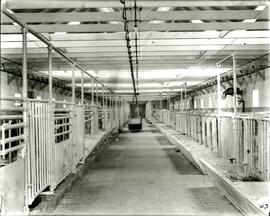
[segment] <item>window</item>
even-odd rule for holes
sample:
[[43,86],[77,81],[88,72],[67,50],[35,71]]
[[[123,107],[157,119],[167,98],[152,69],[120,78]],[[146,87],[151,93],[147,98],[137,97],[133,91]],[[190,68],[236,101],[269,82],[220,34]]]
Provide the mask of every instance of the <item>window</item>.
[[259,89],[253,89],[252,96],[252,103],[253,107],[259,107]]
[[201,104],[201,108],[204,108],[204,103],[203,99],[200,100]]
[[213,98],[209,97],[209,108],[212,108],[212,99]]
[[196,110],[197,106],[197,102],[198,101],[194,100],[194,107]]

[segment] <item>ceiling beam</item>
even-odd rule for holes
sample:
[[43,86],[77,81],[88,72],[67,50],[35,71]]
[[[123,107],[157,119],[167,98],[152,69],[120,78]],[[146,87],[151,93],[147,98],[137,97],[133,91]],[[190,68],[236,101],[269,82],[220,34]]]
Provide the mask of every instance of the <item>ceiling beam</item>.
[[[78,58],[85,57],[90,58],[95,57],[99,57],[101,58],[114,56],[123,57],[127,57],[127,53],[126,51],[124,52],[101,52],[97,53],[85,52],[80,52],[66,53],[67,56],[73,58]],[[171,52],[167,51],[161,52],[144,52],[143,57],[153,57],[153,58],[157,56],[164,57],[168,57],[173,55],[174,57],[178,56],[180,57],[187,56],[192,55],[190,56],[195,56],[199,55],[199,51],[190,50],[188,51],[179,51]],[[246,56],[255,55],[260,55],[268,53],[268,50],[235,50],[235,54],[238,56],[242,56],[244,59]],[[1,53],[2,56],[11,59],[22,59],[22,55],[18,51],[17,49],[16,52],[12,53],[13,52],[5,53]],[[28,58],[30,59],[37,58],[37,59],[46,58],[47,60],[48,55],[47,53],[28,53]],[[231,50],[223,50],[219,52],[213,57],[221,56],[219,57],[226,56],[227,56],[231,54]],[[216,53],[216,51],[208,51],[206,56],[210,56]],[[61,58],[60,56],[54,55],[53,58],[56,59]]]
[[[167,52],[192,51],[196,51],[207,50],[211,51],[220,50],[229,50],[233,51],[244,50],[269,50],[268,45],[262,45],[264,44],[259,45],[253,44],[255,45],[228,45],[224,47],[224,45],[212,45],[178,46],[160,46],[154,47],[156,46],[143,47],[140,52],[141,57],[142,55],[143,57],[145,53],[150,52],[157,52],[155,53],[163,52]],[[104,52],[126,52],[127,48],[125,47],[83,47],[79,48],[67,48],[64,50],[68,53],[85,52],[93,53]],[[17,54],[22,52],[22,49],[18,48],[1,48],[1,53],[2,55],[9,54]],[[27,52],[30,54],[31,53],[47,53],[47,49],[43,48],[28,48]],[[173,54],[172,52],[171,55]]]
[[[163,20],[161,21],[174,20],[221,20],[236,19],[236,20],[257,18],[258,19],[268,19],[268,11],[265,9],[264,11],[246,10],[218,10],[192,11],[183,11],[182,10],[180,14],[179,11],[159,11],[143,10],[140,15],[140,21]],[[23,22],[30,23],[54,22],[58,23],[65,22],[77,21],[84,22],[94,22],[117,21],[122,21],[122,12],[65,12],[59,12],[55,13],[42,13],[42,17],[39,13],[16,13],[15,16]],[[6,23],[13,22],[7,16],[3,15],[1,22]],[[132,17],[128,14],[128,19],[132,21]]]
[[[216,39],[220,38],[221,32],[219,31],[212,31],[190,32],[161,32],[148,31],[144,32],[140,32],[140,40],[152,40],[150,39],[162,40],[169,39],[167,40],[182,39]],[[121,32],[114,33],[78,33],[58,34],[54,34],[42,33],[46,38],[51,41],[97,41],[101,40],[103,41],[107,40],[111,41],[118,40],[125,40],[125,33]],[[270,30],[254,31],[239,31],[235,30],[228,33],[224,38],[234,38],[232,39],[241,38],[259,38],[270,37]],[[1,41],[22,41],[21,34],[1,34]],[[31,41],[39,41],[35,38],[31,38]],[[133,34],[131,34],[129,38],[133,39]]]
[[[140,61],[145,61],[143,60],[150,61],[148,60],[159,61],[165,61],[170,60],[175,61],[196,60],[196,55],[185,55],[183,56],[179,55],[179,56],[175,55],[171,55],[169,56],[148,56],[138,57],[139,62]],[[103,61],[104,63],[124,60],[128,61],[128,57],[124,56],[110,56],[102,57],[95,56],[91,57],[82,57],[76,58],[76,61],[82,62],[97,61]],[[48,60],[47,56],[42,56],[38,57],[30,56],[32,57],[27,59],[28,63],[41,63],[48,62]],[[252,60],[253,58],[254,60],[254,54],[247,54],[245,55],[237,56],[237,59],[243,60],[248,59]],[[3,55],[3,59],[4,58],[6,57],[8,59],[12,59],[17,62],[21,62],[22,60],[21,56],[18,55],[16,58],[12,55],[13,56],[7,56]],[[218,61],[221,60],[227,56],[228,55],[214,55],[216,56],[211,56],[211,59]],[[64,58],[52,58],[54,63],[58,62],[60,63],[64,61]],[[201,58],[208,58],[208,54]],[[2,62],[5,62],[4,61],[2,58]],[[262,53],[257,53],[260,54]]]
[[[8,8],[13,9],[27,9],[40,8],[44,9],[49,8],[99,8],[108,7],[113,8],[124,7],[119,0],[113,0],[109,1],[103,0],[66,0],[64,4],[62,0],[23,0],[25,1],[19,0],[7,0],[4,5]],[[236,0],[232,1],[226,0],[221,1],[217,0],[169,0],[165,1],[161,0],[140,0],[136,3],[138,7],[150,7],[148,8],[157,7],[204,7],[213,6],[218,7],[241,6],[252,6],[263,5],[267,4],[268,0]],[[127,0],[125,5],[133,7],[135,1],[131,0]]]
[[[261,38],[251,39],[247,38],[241,39],[187,39],[174,39],[152,40],[141,40],[137,42],[138,46],[151,47],[165,46],[198,45],[241,45],[245,44],[246,45],[255,44],[259,45],[260,44],[270,44],[270,37],[268,38]],[[63,48],[86,47],[126,47],[126,44],[124,40],[100,40],[98,41],[52,41],[52,44],[56,47]],[[9,42],[5,41],[1,43],[1,48],[22,48],[22,42],[12,42],[14,41]],[[35,47],[43,48],[47,48],[47,45],[39,41],[30,41],[26,44],[28,48],[37,48]],[[131,46],[133,46],[133,42],[132,40]]]
[[[148,22],[141,22],[137,30],[142,31],[194,31],[217,30],[269,30],[270,22],[266,21],[261,21],[259,22],[221,22],[199,23],[163,23],[151,24]],[[121,24],[83,24],[77,25],[57,24],[53,24],[29,25],[34,31],[41,33],[66,32],[85,32],[83,33],[90,32],[122,32],[125,25]],[[2,34],[9,33],[20,33],[21,29],[14,25],[3,25],[1,30]],[[129,27],[130,31],[134,31],[134,27],[131,23]]]

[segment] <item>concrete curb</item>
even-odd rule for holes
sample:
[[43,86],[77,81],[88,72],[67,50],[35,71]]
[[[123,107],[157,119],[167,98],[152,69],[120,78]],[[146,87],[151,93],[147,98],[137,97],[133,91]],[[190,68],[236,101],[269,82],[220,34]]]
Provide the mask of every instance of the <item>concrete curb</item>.
[[[222,172],[217,169],[208,161],[200,155],[196,155],[196,150],[190,149],[186,146],[184,142],[176,138],[175,134],[170,133],[160,126],[159,124],[153,123],[153,124],[166,138],[170,143],[178,147],[179,149],[190,162],[196,167],[204,174],[208,174],[216,185],[222,194],[238,209],[245,215],[260,216],[264,216],[268,215],[259,208],[258,203],[248,197],[248,195],[244,193],[237,188],[237,183],[232,181],[225,176]],[[197,152],[200,151],[200,146],[199,144]],[[246,183],[241,182],[242,184]]]
[[186,147],[178,140],[177,140],[174,138],[168,133],[156,124],[154,123],[152,124],[166,137],[169,142],[179,148],[179,149],[183,154],[189,161],[191,163],[197,168],[200,170],[202,174],[207,174],[205,170],[204,171],[204,167],[200,162],[196,156],[195,158],[191,150]]

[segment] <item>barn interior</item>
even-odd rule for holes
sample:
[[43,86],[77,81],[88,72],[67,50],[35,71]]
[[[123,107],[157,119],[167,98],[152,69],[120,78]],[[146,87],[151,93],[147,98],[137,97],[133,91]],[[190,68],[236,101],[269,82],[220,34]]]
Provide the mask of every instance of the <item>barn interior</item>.
[[270,215],[270,207],[270,43],[269,0],[263,0],[89,0],[1,0],[0,153],[0,215],[28,215],[41,214],[64,215],[259,215]]

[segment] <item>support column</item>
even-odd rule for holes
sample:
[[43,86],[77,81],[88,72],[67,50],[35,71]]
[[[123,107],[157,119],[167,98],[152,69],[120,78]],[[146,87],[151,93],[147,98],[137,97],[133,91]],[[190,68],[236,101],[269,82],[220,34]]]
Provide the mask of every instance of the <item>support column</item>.
[[237,84],[236,69],[236,63],[235,54],[232,54],[233,66],[233,86],[234,90],[233,101],[234,105],[233,103],[234,107],[234,117],[236,117],[237,113]]
[[94,99],[94,80],[92,77],[91,84],[91,94],[92,92],[91,99],[91,106],[92,104],[91,109],[92,113],[91,120],[91,134],[92,136],[95,132],[95,114]]
[[[75,124],[77,124],[78,123],[76,119],[76,115],[75,100],[75,78],[74,74],[75,70],[75,66],[73,62],[72,67],[72,126],[74,127],[76,125],[77,128],[79,126]],[[76,134],[74,134],[75,130],[75,127],[74,129],[73,127],[72,137],[73,155],[73,162],[72,173],[75,173],[76,171],[76,145],[75,147],[76,141]],[[81,122],[79,122],[82,124],[85,124]],[[83,108],[83,103],[82,106]]]
[[233,134],[234,140],[233,151],[233,155],[232,155],[235,160],[234,162],[238,163],[239,161],[239,150],[238,135],[237,118],[236,120],[237,112],[237,85],[236,68],[236,62],[235,55],[233,52],[232,56],[233,66],[233,86],[234,90],[233,99],[234,112],[233,119],[233,130],[234,130]]
[[[29,125],[28,118],[28,96],[27,65],[27,34],[28,32],[27,27],[23,27],[25,28],[22,28],[22,46],[23,44],[22,52],[23,56],[22,57],[22,96],[24,100],[23,105],[24,110],[23,113],[23,120],[24,124]],[[28,199],[30,191],[29,190],[28,186],[31,185],[30,178],[30,163],[28,162],[30,159],[29,157],[30,153],[29,132],[29,128],[26,126],[23,131],[24,141],[26,145],[25,146],[21,151],[20,154],[22,159],[24,159],[24,164],[26,168],[25,177],[24,175],[25,185],[25,210],[24,208],[25,213],[29,213],[28,203]]]
[[52,45],[48,46],[48,72],[49,78],[48,76],[49,92],[49,110],[50,128],[49,142],[49,146],[50,152],[49,150],[50,172],[50,191],[53,192],[56,186],[55,179],[54,180],[55,166],[55,148],[54,143],[55,145],[54,136],[54,121],[53,96],[53,92],[52,73]]
[[99,106],[98,103],[98,82],[96,82],[96,105]]
[[163,121],[163,116],[162,107],[163,109],[162,104],[162,95],[160,92],[160,106],[159,119],[162,123]]
[[108,106],[108,93],[106,88],[105,90],[105,103],[106,109]]
[[186,95],[187,89],[187,83],[185,83],[185,91],[184,95],[185,99],[184,106],[186,119],[185,122],[186,128],[185,126],[186,130],[185,133],[189,135],[188,119],[187,106],[187,93]]
[[75,105],[75,73],[74,75],[75,71],[75,66],[76,65],[72,64],[72,104]]
[[167,121],[166,123],[169,127],[171,122],[171,121],[170,117],[171,119],[170,112],[170,93],[168,90],[167,95]]
[[98,83],[97,81],[95,82],[96,86],[96,105],[94,109],[95,111],[95,131],[98,132],[99,126],[99,121],[98,117],[99,111],[98,96]]
[[51,102],[53,99],[53,94],[52,79],[52,46],[50,46],[52,45],[48,46],[48,70],[49,80],[48,78],[49,84],[49,101]]
[[84,73],[85,72],[81,71],[81,103],[83,107],[84,105]]
[[[217,100],[218,116],[218,138],[217,145],[218,155],[221,156],[222,156],[221,151],[222,153],[221,142],[221,89],[220,76],[220,72],[217,72]],[[217,64],[217,68],[221,67],[219,66],[221,65]]]
[[102,84],[102,107],[106,106],[105,105],[104,100],[104,86]]
[[93,107],[94,103],[94,81],[92,77],[91,84],[91,104]]

